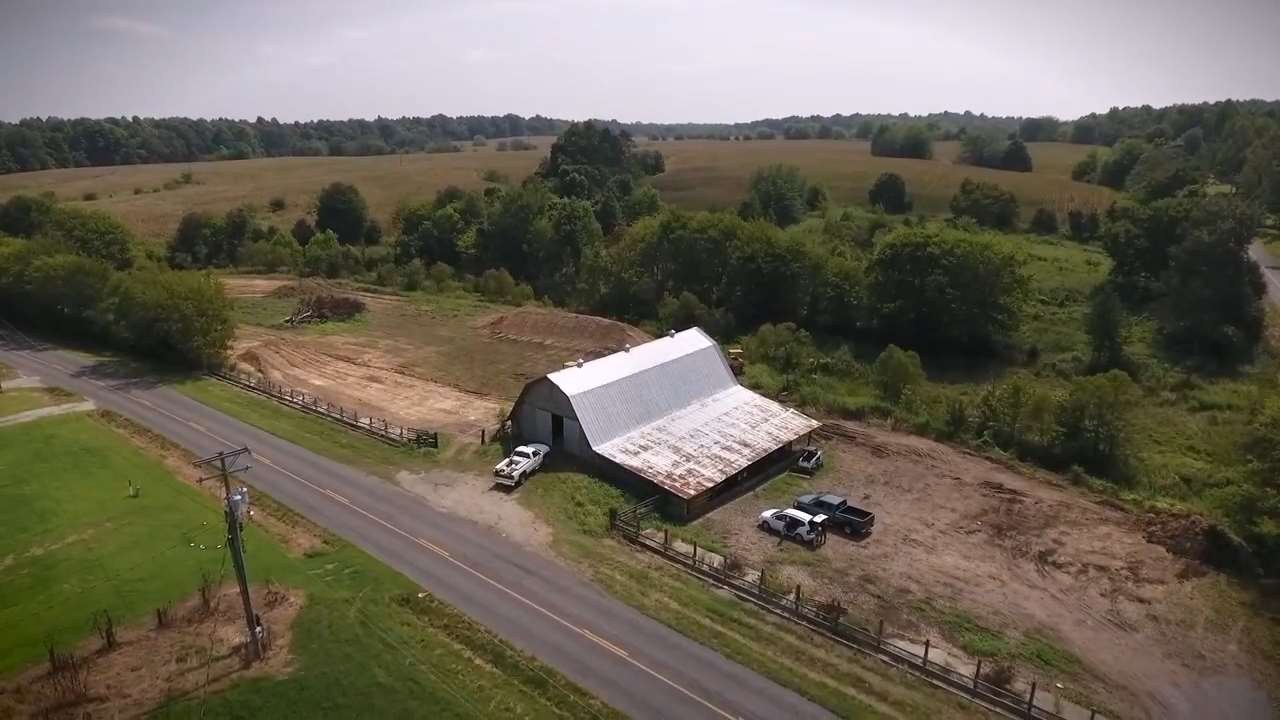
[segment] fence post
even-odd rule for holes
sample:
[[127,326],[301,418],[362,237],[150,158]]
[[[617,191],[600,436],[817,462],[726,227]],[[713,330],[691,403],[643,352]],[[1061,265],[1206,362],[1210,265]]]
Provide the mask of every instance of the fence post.
[[[696,539],[693,543],[693,552],[692,550],[693,566],[696,568],[698,565],[698,560],[697,556],[698,546]],[[639,521],[637,517],[637,524]]]
[[663,532],[663,544],[664,548],[670,547],[669,533],[669,529],[664,527]]
[[486,444],[486,428],[482,427],[480,430],[480,444],[482,445]]
[[609,520],[609,526],[611,530],[616,529],[617,525],[617,509],[611,507],[608,514]]
[[982,667],[982,659],[978,658],[977,664],[974,675],[973,683],[973,687],[976,691],[979,687],[979,685]]
[[1090,712],[1089,720],[1095,720],[1097,711],[1093,707],[1092,709],[1091,707]]
[[798,583],[795,588],[794,595],[794,600],[795,612],[800,615],[801,607],[801,587]]
[[930,638],[926,638],[922,659],[922,668],[927,668],[927,664],[931,641]]
[[884,621],[882,617],[879,621],[877,633],[876,637],[877,641],[877,648],[880,648],[882,644],[883,633],[884,629]]
[[766,571],[764,567],[762,567],[759,572],[758,581],[758,592],[762,595],[764,590],[765,584],[765,579]]
[[1033,718],[1034,701],[1036,693],[1037,685],[1036,681],[1033,680],[1030,690],[1026,713],[1028,718]]

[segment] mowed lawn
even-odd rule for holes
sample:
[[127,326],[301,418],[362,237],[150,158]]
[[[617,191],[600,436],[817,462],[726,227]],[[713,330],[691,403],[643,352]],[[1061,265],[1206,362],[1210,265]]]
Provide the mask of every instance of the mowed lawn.
[[[90,613],[107,608],[119,622],[147,622],[153,607],[193,595],[202,571],[234,582],[229,562],[224,562],[222,515],[217,500],[169,474],[164,465],[93,414],[51,418],[0,429],[0,653],[0,678],[42,660],[46,637],[67,648],[90,635]],[[201,700],[198,696],[162,707],[159,717],[242,718],[247,707],[260,717],[393,717],[488,718],[496,715],[529,718],[612,718],[621,716],[548,667],[518,651],[450,607],[423,593],[410,581],[351,546],[333,539],[301,556],[291,556],[252,522],[246,529],[247,562],[253,583],[270,581],[305,591],[306,603],[293,625],[291,672],[283,677],[246,680]],[[127,477],[142,486],[139,498],[128,498]]]
[[[495,152],[494,144],[451,154],[418,154],[369,157],[264,158],[251,160],[64,169],[0,176],[0,200],[17,193],[53,192],[63,201],[109,211],[124,220],[142,239],[157,243],[167,241],[186,211],[220,212],[248,203],[264,208],[272,197],[282,196],[288,205],[282,212],[261,214],[267,221],[286,229],[309,211],[317,191],[332,181],[353,182],[367,199],[373,215],[386,225],[400,200],[428,198],[448,184],[470,189],[485,187],[482,175],[492,169],[516,183],[534,171],[554,139],[532,138],[538,149],[519,152]],[[867,189],[882,172],[897,172],[905,178],[919,213],[943,213],[965,176],[995,182],[1013,191],[1022,203],[1024,219],[1037,207],[1104,207],[1116,196],[1111,189],[1070,181],[1070,167],[1093,147],[1050,142],[1029,144],[1036,172],[1014,173],[953,164],[960,143],[935,142],[935,159],[927,161],[872,157],[867,141],[787,140],[733,142],[697,140],[652,142],[641,140],[641,146],[659,148],[666,157],[667,172],[653,180],[667,202],[686,209],[736,208],[744,196],[751,174],[759,167],[777,163],[796,164],[810,180],[827,185],[835,205],[867,204]],[[164,191],[162,184],[190,171],[195,183]],[[97,200],[83,201],[85,193],[97,193]]]
[[71,393],[55,388],[9,388],[0,393],[0,418],[31,410],[80,401],[79,397]]

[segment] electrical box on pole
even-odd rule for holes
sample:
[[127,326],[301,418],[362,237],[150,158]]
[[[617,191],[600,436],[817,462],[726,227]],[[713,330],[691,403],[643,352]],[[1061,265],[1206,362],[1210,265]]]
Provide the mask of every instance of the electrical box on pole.
[[249,497],[247,488],[242,487],[234,492],[231,486],[231,476],[249,470],[249,465],[237,466],[235,462],[246,456],[251,456],[251,452],[246,446],[237,450],[225,451],[192,463],[197,467],[213,466],[217,471],[201,480],[222,479],[224,494],[224,515],[227,527],[227,544],[230,551],[242,601],[248,636],[247,647],[249,662],[262,658],[262,635],[264,631],[253,609],[243,551],[242,529],[244,520],[249,516]]

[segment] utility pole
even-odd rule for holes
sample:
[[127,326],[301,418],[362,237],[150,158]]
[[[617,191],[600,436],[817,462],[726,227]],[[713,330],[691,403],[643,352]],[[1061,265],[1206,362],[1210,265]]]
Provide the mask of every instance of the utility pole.
[[247,471],[251,467],[247,465],[236,467],[234,462],[245,456],[251,456],[251,452],[246,446],[236,450],[220,452],[212,456],[195,461],[193,466],[202,467],[216,464],[216,472],[200,479],[202,481],[221,478],[224,491],[224,511],[227,527],[227,541],[233,563],[242,600],[248,636],[248,656],[250,663],[262,657],[262,650],[258,624],[252,604],[243,552],[241,532],[241,510],[247,499],[244,495],[233,496],[230,479],[232,475]]

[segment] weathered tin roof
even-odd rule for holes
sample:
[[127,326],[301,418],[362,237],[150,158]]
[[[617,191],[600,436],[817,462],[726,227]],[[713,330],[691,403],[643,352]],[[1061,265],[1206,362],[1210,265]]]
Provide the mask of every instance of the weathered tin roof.
[[735,384],[601,445],[592,444],[595,451],[683,498],[691,498],[713,487],[777,448],[819,427],[819,423],[801,413]]
[[617,438],[719,392],[737,386],[737,382],[714,341],[699,329],[693,328],[588,362],[579,367],[570,367],[551,373],[547,376],[569,399],[585,433],[593,448],[597,448]]

